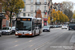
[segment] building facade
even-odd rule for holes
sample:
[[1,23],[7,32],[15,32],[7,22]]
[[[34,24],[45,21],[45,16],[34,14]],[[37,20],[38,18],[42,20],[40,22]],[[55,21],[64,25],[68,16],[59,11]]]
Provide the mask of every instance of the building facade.
[[36,16],[36,12],[39,8],[41,11],[42,17],[44,17],[45,12],[49,11],[48,10],[48,0],[24,0],[25,6],[23,10],[22,8],[20,15],[18,16],[31,16],[35,17]]
[[53,5],[52,0],[48,0],[48,24],[51,24],[52,17],[51,16],[52,11],[53,7]]
[[60,10],[58,11],[63,11],[63,4],[61,3],[54,3],[53,5],[53,9],[55,9],[56,11]]
[[0,0],[0,14],[4,14],[4,15],[6,19],[3,19],[2,22],[2,27],[10,26],[9,25],[9,18],[7,14],[6,15],[2,7],[2,2]]

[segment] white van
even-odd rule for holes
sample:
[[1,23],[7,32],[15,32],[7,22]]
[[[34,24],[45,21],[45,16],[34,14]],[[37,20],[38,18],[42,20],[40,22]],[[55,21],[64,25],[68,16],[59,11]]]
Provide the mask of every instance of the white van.
[[2,34],[8,34],[8,35],[12,34],[12,32],[11,27],[6,27],[2,28]]

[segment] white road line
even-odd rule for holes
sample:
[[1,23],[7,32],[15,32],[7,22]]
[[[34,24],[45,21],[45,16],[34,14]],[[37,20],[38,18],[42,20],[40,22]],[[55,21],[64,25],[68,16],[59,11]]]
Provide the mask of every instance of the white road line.
[[29,42],[32,42],[32,40],[29,40]]
[[[49,44],[47,43],[52,44],[54,42],[50,43],[49,41],[41,45],[34,49],[35,50],[37,50],[42,47],[46,45],[44,44]],[[56,40],[58,39],[54,40],[55,43]],[[65,32],[64,30],[63,34]],[[56,35],[57,35],[57,34],[56,33]]]
[[37,50],[42,47],[46,44],[50,43],[48,42],[47,42],[43,44],[42,45],[35,49],[33,50]]
[[30,47],[34,46],[32,45],[28,46]]
[[17,42],[19,41],[14,41]]
[[15,47],[19,46],[17,45],[13,46]]

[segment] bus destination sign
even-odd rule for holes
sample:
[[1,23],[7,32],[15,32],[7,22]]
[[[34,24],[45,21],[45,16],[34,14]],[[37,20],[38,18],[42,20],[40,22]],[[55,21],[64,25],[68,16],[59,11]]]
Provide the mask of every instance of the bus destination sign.
[[29,18],[17,18],[17,21],[31,21],[31,19]]

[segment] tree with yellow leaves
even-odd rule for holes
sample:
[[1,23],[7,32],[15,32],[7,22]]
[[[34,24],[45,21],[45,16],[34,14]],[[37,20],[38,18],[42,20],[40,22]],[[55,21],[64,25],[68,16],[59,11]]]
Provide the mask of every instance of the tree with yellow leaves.
[[50,24],[50,16],[48,16],[48,24]]
[[59,19],[59,15],[57,10],[56,12],[55,9],[53,9],[51,15],[53,19],[53,23],[54,22],[56,21],[57,23]]
[[22,0],[4,0],[6,1],[3,0],[2,2],[3,8],[5,11],[5,12],[9,11],[10,12],[9,16],[10,20],[10,24],[11,26],[11,21],[12,13],[15,12],[17,14],[20,10],[20,9],[24,8],[24,1]]
[[68,22],[69,20],[69,19],[66,15],[62,13],[62,11],[57,10],[59,11],[55,11],[53,8],[51,15],[53,19],[53,22],[61,22],[59,23],[64,22]]

